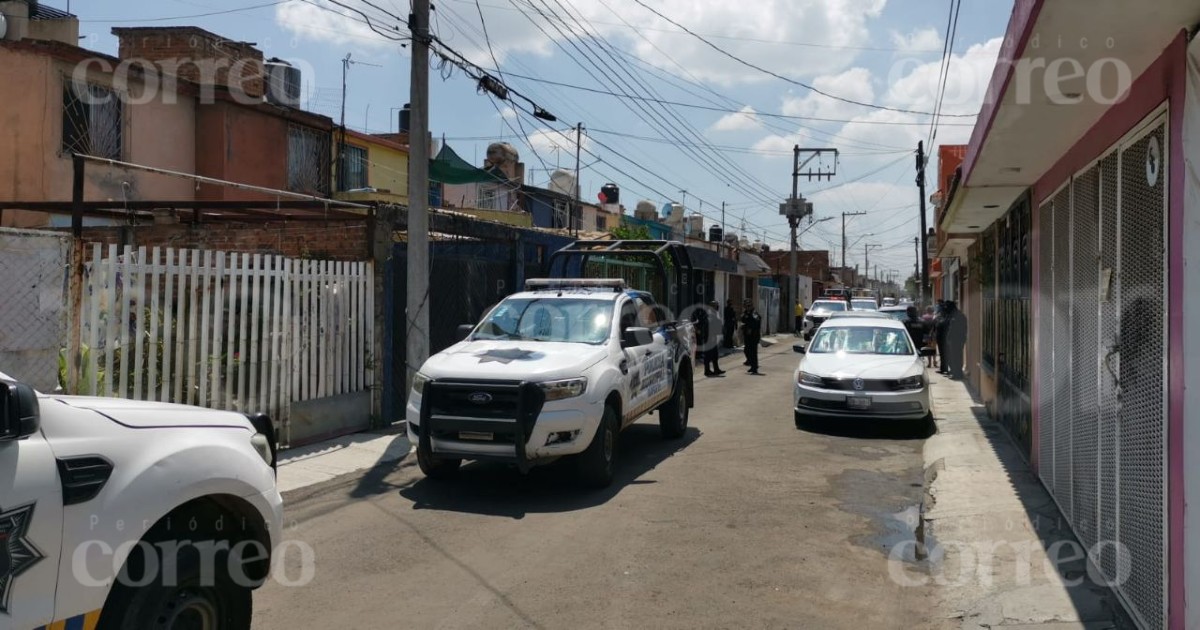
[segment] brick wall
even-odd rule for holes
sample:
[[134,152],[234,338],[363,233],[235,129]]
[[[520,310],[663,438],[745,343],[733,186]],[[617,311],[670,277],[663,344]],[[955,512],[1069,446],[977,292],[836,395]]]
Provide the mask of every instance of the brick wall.
[[83,239],[88,244],[94,243],[152,247],[156,246],[189,249],[203,249],[281,255],[289,257],[353,261],[366,260],[368,256],[368,237],[366,221],[346,222],[308,222],[281,223],[237,223],[165,224],[134,226],[84,228]]
[[119,57],[123,60],[139,59],[151,61],[167,73],[198,84],[224,86],[253,98],[263,97],[265,88],[263,53],[250,44],[228,40],[216,34],[194,27],[138,27],[134,28],[116,28],[112,30],[119,40]]

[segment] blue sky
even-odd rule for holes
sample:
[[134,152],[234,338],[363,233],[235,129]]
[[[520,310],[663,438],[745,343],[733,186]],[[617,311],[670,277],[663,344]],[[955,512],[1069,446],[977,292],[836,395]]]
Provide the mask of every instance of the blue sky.
[[[493,68],[493,53],[502,71],[556,82],[727,111],[630,100],[506,75],[508,84],[560,118],[558,124],[535,120],[477,92],[473,81],[456,69],[444,81],[438,67],[431,72],[431,130],[467,159],[478,163],[490,142],[504,139],[519,149],[531,184],[546,183],[549,169],[574,166],[574,145],[559,132],[581,121],[589,131],[583,145],[583,195],[591,199],[608,180],[620,184],[627,209],[643,198],[657,204],[685,199],[688,209],[720,222],[720,202],[727,202],[727,230],[747,232],[778,247],[786,246],[786,223],[778,215],[777,204],[790,194],[791,146],[836,147],[842,152],[833,181],[801,183],[801,193],[814,203],[816,223],[800,239],[803,248],[840,250],[841,212],[869,212],[847,223],[848,263],[862,263],[863,243],[877,244],[871,263],[911,272],[918,217],[911,150],[930,135],[930,117],[893,110],[932,111],[937,104],[939,71],[949,8],[948,0],[586,0],[478,0],[435,0],[434,31],[446,45],[483,67]],[[396,129],[396,109],[409,100],[409,50],[372,32],[360,17],[325,0],[292,0],[268,5],[269,0],[75,0],[69,8],[80,17],[83,46],[115,55],[114,26],[195,25],[233,39],[255,42],[267,57],[282,57],[303,67],[306,108],[338,118],[343,57],[352,54],[347,99],[347,125],[379,133]],[[1005,0],[964,0],[942,112],[973,115],[978,111],[1013,3]],[[406,16],[409,7],[400,0],[343,0],[371,16],[382,29],[398,23],[387,14]],[[934,144],[967,142],[974,117],[942,117]],[[678,28],[686,27],[727,53],[782,76],[792,82],[746,67]],[[863,107],[813,93],[798,82],[844,99],[890,108]],[[493,49],[489,52],[481,30],[480,11]],[[49,0],[48,4],[66,9],[66,0]],[[649,11],[652,6],[679,26]]]

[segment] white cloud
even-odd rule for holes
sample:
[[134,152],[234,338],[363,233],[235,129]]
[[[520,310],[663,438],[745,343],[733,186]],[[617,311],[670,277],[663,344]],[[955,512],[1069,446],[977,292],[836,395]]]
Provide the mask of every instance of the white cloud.
[[906,35],[896,32],[892,32],[891,37],[893,45],[899,49],[901,53],[918,53],[939,51],[944,45],[941,35],[937,29],[931,27],[923,29],[914,30]]
[[516,109],[511,106],[505,106],[500,108],[500,112],[496,115],[499,117],[506,120],[513,120],[518,117],[518,113]]
[[[569,154],[573,162],[576,144],[574,134],[561,132],[550,128],[540,128],[528,133],[529,142],[537,153],[545,159],[556,150],[562,152],[564,156]],[[582,140],[582,147],[585,151],[591,147],[591,142],[585,133]],[[532,156],[523,156],[522,160],[528,163],[537,159]]]
[[726,114],[710,127],[711,131],[723,132],[742,131],[748,131],[760,128],[762,125],[757,116],[757,112],[750,106],[745,106],[739,112]]
[[[875,92],[872,82],[872,73],[865,68],[856,67],[837,74],[818,77],[812,81],[812,85],[822,92],[858,102],[869,103],[875,101]],[[850,113],[867,111],[863,108],[813,92],[809,92],[804,97],[785,97],[781,112],[787,115],[826,118],[847,118]]]
[[[788,42],[818,43],[833,47],[862,46],[871,43],[870,22],[880,17],[887,0],[755,0],[752,7],[720,0],[660,0],[650,5],[667,17],[706,37],[722,51],[793,78],[838,72],[854,63],[853,51],[798,48]],[[568,23],[554,28],[525,6],[485,2],[481,6],[492,50],[502,65],[514,51],[546,56],[559,50],[546,34],[561,42],[567,37],[580,37],[585,31],[608,39],[618,51],[627,51],[649,63],[678,73],[680,64],[695,77],[724,86],[777,80],[744,66],[631,0],[609,0],[602,2],[566,3],[559,16]],[[325,0],[311,0],[324,8],[305,2],[289,2],[276,7],[276,20],[284,30],[306,40],[348,46],[394,49],[398,45],[373,33],[360,17]],[[446,43],[479,65],[493,66],[475,6],[456,2],[438,4],[434,29]],[[537,20],[537,27],[517,8],[526,11]],[[572,56],[580,55],[570,44],[563,44]]]

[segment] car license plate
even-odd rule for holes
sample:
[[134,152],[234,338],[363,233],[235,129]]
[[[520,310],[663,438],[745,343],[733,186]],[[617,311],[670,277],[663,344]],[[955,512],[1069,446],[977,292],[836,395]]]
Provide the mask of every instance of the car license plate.
[[847,405],[850,410],[867,410],[871,408],[872,400],[868,397],[847,397]]
[[493,433],[475,432],[464,432],[466,431],[458,433],[461,440],[486,441],[493,441]]

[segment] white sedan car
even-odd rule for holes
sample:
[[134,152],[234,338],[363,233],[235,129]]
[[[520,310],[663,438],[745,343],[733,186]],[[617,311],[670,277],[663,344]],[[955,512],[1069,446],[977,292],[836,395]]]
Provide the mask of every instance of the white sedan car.
[[923,420],[931,414],[930,397],[922,351],[916,348],[902,322],[884,316],[832,318],[819,328],[807,349],[796,345],[796,351],[804,354],[794,376],[794,411],[797,428],[807,419],[823,417],[869,418],[874,417],[904,420]]

